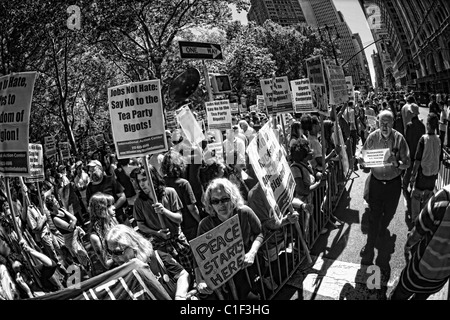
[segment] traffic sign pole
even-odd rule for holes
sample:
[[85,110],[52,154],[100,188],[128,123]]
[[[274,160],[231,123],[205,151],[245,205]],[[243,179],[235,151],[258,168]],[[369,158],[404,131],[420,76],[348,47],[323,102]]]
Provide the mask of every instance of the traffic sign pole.
[[208,93],[209,101],[214,101],[214,99],[211,87],[208,71],[206,65],[205,60],[202,60],[203,68],[204,70],[205,82],[207,89]]

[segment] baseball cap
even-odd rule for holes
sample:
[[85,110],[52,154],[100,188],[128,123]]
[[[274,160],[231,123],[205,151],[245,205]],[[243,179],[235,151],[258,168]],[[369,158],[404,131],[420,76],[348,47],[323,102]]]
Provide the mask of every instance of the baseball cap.
[[102,168],[102,165],[100,161],[96,160],[91,160],[88,164],[87,166],[90,167],[95,167],[97,166]]

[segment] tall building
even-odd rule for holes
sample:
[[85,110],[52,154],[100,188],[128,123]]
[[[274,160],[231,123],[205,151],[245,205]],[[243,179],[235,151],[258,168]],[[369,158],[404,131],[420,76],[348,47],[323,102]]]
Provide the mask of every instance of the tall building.
[[446,0],[393,0],[392,3],[400,18],[400,22],[404,28],[406,41],[411,52],[412,63],[413,67],[416,72],[416,78],[411,80],[416,89],[414,90],[431,93],[450,93],[450,1]]
[[251,0],[251,6],[247,15],[248,21],[254,21],[261,26],[266,20],[271,20],[283,26],[287,26],[291,25],[305,22],[305,18],[301,8],[299,4],[298,0]]
[[[373,86],[369,70],[369,65],[363,48],[364,48],[360,35],[358,33],[354,33],[352,37],[355,49],[361,52],[361,53],[356,56],[355,59],[362,68],[358,70],[359,72],[357,76],[359,79],[359,83],[360,83],[364,86],[366,86],[373,87]],[[352,64],[352,61],[348,62]]]
[[332,39],[337,43],[340,52],[339,59],[340,64],[347,64],[348,69],[347,74],[352,76],[354,85],[359,87],[363,92],[369,88],[369,83],[365,75],[370,75],[368,65],[364,63],[365,56],[361,57],[364,53],[363,50],[360,54],[356,54],[361,48],[347,24],[341,12],[337,11],[332,0],[299,0],[303,12],[308,25],[319,29],[321,33],[331,33]]
[[375,76],[375,88],[379,88],[378,89],[382,88],[383,81],[384,77],[382,63],[381,65],[381,60],[379,54],[374,50],[371,56],[374,68]]

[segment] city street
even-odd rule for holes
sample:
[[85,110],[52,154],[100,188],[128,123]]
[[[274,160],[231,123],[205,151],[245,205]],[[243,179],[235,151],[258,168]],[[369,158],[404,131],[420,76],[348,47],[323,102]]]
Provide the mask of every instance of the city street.
[[[366,234],[368,226],[368,214],[367,205],[363,199],[364,184],[368,174],[360,169],[352,174],[346,186],[335,215],[346,223],[335,230],[328,224],[329,231],[318,239],[311,251],[314,263],[312,267],[305,262],[301,265],[295,274],[285,287],[280,292],[275,299],[308,300],[379,300],[386,299],[394,287],[405,264],[404,253],[404,247],[408,230],[405,221],[405,205],[403,195],[400,199],[396,214],[389,227],[389,235],[377,242],[374,261],[374,266],[361,264],[360,250],[366,242]],[[378,269],[375,265],[379,267],[381,277],[380,289],[369,290],[367,283],[375,284],[375,275]],[[443,300],[448,299],[448,283],[443,290],[429,298],[429,300]],[[429,109],[421,107],[419,118],[425,122]]]

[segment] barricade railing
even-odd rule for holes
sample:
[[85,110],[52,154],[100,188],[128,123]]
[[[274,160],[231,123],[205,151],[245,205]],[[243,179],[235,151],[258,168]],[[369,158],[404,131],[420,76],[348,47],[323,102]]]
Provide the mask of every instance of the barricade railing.
[[[301,245],[299,235],[293,224],[291,224],[265,235],[265,239],[258,253],[258,259],[255,260],[257,276],[253,278],[253,286],[259,293],[262,300],[271,300],[291,278],[298,268],[305,260],[306,254]],[[302,213],[300,217],[300,223],[305,242],[310,250],[314,245],[330,218],[331,214],[336,208],[345,187],[345,184],[348,178],[343,172],[341,162],[335,162],[328,170],[327,183],[317,189],[313,193],[313,209],[310,215]],[[248,281],[252,279],[247,271]]]
[[442,189],[444,186],[450,184],[450,155],[447,150],[443,149],[443,157],[442,161],[438,175],[437,181],[436,182],[435,191]]

